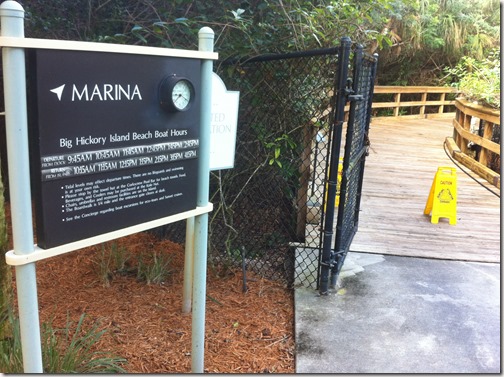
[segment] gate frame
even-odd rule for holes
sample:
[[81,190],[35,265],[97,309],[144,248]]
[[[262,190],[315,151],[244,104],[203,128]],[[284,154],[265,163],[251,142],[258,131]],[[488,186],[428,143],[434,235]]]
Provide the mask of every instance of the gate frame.
[[[324,217],[324,224],[321,251],[319,262],[317,285],[321,295],[328,295],[328,288],[335,288],[338,277],[354,236],[357,233],[365,162],[365,158],[368,154],[369,144],[368,134],[371,116],[372,99],[374,91],[374,81],[376,73],[378,54],[364,56],[363,45],[356,45],[352,61],[353,71],[353,78],[348,77],[348,67],[351,61],[350,56],[352,43],[349,37],[343,37],[341,41],[338,63],[338,70],[336,86],[336,100],[333,136],[330,160],[330,170],[327,182],[327,202],[322,206],[328,210]],[[344,223],[345,208],[347,203],[348,176],[350,169],[350,161],[357,106],[363,100],[367,101],[366,112],[364,119],[364,137],[363,144],[355,160],[359,160],[360,169],[356,194],[356,204],[353,215],[351,234],[346,240],[344,236],[344,227],[349,225]],[[334,249],[332,249],[332,243],[337,176],[344,119],[344,109],[347,102],[351,102],[347,124],[346,139],[343,162],[343,170],[338,211]],[[362,78],[361,74],[364,59],[370,60],[371,66],[369,88],[367,95],[358,92]]]

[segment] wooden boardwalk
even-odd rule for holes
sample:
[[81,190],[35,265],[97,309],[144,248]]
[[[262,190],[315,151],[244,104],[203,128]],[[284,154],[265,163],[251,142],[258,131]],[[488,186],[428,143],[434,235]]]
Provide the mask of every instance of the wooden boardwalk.
[[[372,121],[370,131],[371,149],[366,162],[358,230],[349,251],[405,256],[486,262],[500,262],[500,231],[501,227],[500,198],[493,194],[472,179],[453,163],[445,152],[443,146],[445,138],[452,135],[453,128],[450,120],[419,119],[411,120],[388,120],[383,118]],[[457,225],[449,225],[448,219],[441,218],[438,224],[431,224],[431,217],[423,214],[435,173],[440,166],[456,167],[458,183]],[[499,190],[479,177],[479,182],[499,194]]]

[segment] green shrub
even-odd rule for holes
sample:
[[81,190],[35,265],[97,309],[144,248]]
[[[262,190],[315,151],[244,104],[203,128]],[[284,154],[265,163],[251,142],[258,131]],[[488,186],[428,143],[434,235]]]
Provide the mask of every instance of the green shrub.
[[445,80],[452,85],[457,87],[466,98],[467,100],[472,101],[495,108],[500,108],[500,50],[493,50],[486,59],[478,61],[471,57],[464,56],[454,68],[444,69],[447,74]]

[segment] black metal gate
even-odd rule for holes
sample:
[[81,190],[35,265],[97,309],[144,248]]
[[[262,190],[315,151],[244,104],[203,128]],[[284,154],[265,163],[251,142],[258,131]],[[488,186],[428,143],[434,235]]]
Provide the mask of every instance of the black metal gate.
[[[283,280],[291,284],[327,290],[329,273],[335,281],[357,226],[360,196],[376,57],[365,56],[361,47],[352,45],[350,38],[343,38],[340,45],[334,48],[283,54],[268,55],[217,63],[217,72],[229,90],[240,90],[240,105],[234,169],[212,171],[210,191],[214,210],[210,216],[209,261],[212,266],[242,268],[269,279]],[[157,232],[176,241],[185,234],[183,224],[165,226]],[[340,155],[344,157],[342,178],[338,184]],[[347,137],[343,140],[343,128],[348,115]],[[332,232],[336,217],[338,221],[337,231]],[[347,151],[341,150],[345,143]]]
[[[319,287],[321,294],[328,294],[330,272],[330,286],[334,287],[348,251],[358,226],[363,177],[365,164],[365,159],[368,154],[369,142],[368,133],[371,115],[371,109],[377,61],[377,56],[364,55],[362,46],[356,46],[352,51],[350,38],[343,38],[341,42],[338,65],[336,106],[336,110],[328,182],[327,202],[324,206],[327,210],[323,222],[324,226],[321,249]],[[335,242],[332,248],[334,216],[334,209],[337,187],[337,170],[340,158],[340,146],[342,138],[345,105],[350,102],[340,187]],[[352,72],[349,72],[349,65],[351,61]],[[353,59],[349,58],[353,51]]]

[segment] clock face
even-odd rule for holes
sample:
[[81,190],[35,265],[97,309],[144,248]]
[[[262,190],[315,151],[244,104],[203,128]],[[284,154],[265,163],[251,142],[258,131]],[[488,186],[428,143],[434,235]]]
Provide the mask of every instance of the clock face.
[[172,92],[172,100],[174,107],[180,111],[186,110],[189,106],[191,102],[192,96],[192,86],[189,81],[183,79],[178,81],[177,81],[173,87]]
[[161,83],[158,90],[159,102],[161,107],[166,111],[171,113],[187,111],[191,106],[194,100],[195,93],[194,88],[190,80],[182,77],[177,77],[176,75],[172,75],[165,78]]

